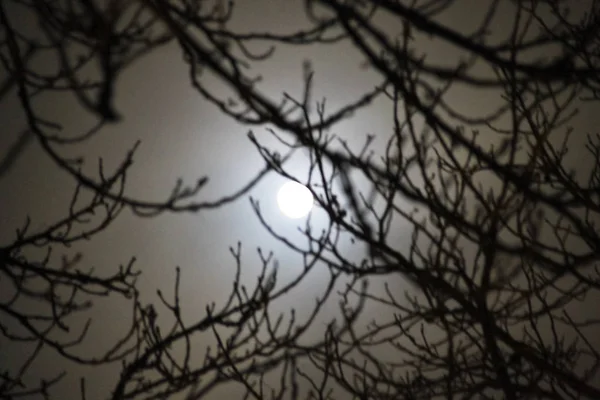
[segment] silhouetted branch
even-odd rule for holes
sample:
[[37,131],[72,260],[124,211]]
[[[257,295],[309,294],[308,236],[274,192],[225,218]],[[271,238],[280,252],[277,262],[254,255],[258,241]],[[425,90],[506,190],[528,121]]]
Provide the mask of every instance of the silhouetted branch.
[[[600,357],[595,339],[600,321],[577,309],[592,305],[599,293],[600,139],[592,132],[581,146],[579,105],[598,106],[599,82],[600,9],[598,1],[576,6],[561,1],[489,1],[471,33],[447,21],[450,8],[465,7],[460,1],[306,0],[303,4],[305,27],[281,33],[245,31],[231,22],[239,7],[232,2],[142,0],[136,1],[11,1],[0,3],[0,63],[8,79],[0,82],[0,102],[15,93],[27,127],[0,161],[0,178],[9,174],[29,138],[34,138],[55,166],[70,177],[76,190],[62,217],[36,230],[27,222],[0,251],[2,290],[0,334],[7,342],[28,346],[28,355],[0,375],[0,397],[50,396],[52,387],[65,375],[58,371],[39,383],[30,383],[27,374],[45,349],[76,365],[122,364],[119,377],[111,383],[113,399],[173,397],[204,398],[225,385],[252,399],[309,399],[600,398]],[[278,275],[281,261],[259,249],[260,273],[254,286],[242,285],[241,245],[231,250],[237,271],[228,297],[222,304],[208,303],[201,315],[184,312],[189,304],[181,297],[179,268],[171,297],[159,289],[156,303],[140,301],[133,260],[114,273],[97,274],[67,249],[108,229],[124,209],[138,217],[214,209],[243,197],[270,172],[303,184],[313,193],[317,209],[302,222],[303,244],[277,229],[254,198],[250,202],[265,231],[296,256],[302,268],[293,279],[282,283]],[[250,181],[230,194],[208,201],[196,200],[209,178],[203,176],[190,186],[179,180],[164,201],[137,198],[125,192],[138,141],[111,174],[100,159],[95,177],[84,171],[85,156],[66,157],[65,146],[84,143],[103,132],[105,125],[121,123],[116,100],[122,73],[144,56],[167,44],[180,49],[191,86],[207,103],[233,121],[270,132],[278,149],[251,132],[247,136],[266,164]],[[331,110],[313,95],[314,72],[309,62],[304,63],[302,93],[271,96],[261,88],[258,66],[275,55],[279,46],[328,46],[332,54],[350,43],[374,78],[371,88]],[[130,325],[122,337],[97,357],[78,352],[90,324],[74,330],[74,317],[91,313],[91,301],[119,294],[132,308]],[[43,95],[75,95],[79,108],[72,112],[94,117],[90,130],[64,138],[60,121],[42,117],[35,99]],[[275,310],[275,303],[297,292],[315,270],[325,285],[305,316]],[[388,126],[373,127],[363,140],[336,130],[371,106]],[[495,103],[466,113],[457,102],[456,89],[495,95]],[[427,54],[430,41],[456,54],[456,60],[439,61]],[[37,36],[20,26],[14,16],[20,10],[39,23]],[[338,299],[339,318],[329,317],[315,336],[327,303]],[[286,161],[303,151],[309,164],[306,171],[293,170]],[[574,171],[571,162],[587,157],[592,169]],[[34,61],[42,55],[58,65],[50,72]],[[81,380],[81,397],[86,398],[86,382]],[[502,30],[491,29],[500,17]]]

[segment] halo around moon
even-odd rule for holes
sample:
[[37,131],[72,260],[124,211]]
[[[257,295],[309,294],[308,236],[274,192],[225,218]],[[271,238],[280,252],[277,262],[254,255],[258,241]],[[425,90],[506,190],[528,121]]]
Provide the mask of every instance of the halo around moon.
[[312,208],[314,203],[314,199],[312,194],[308,188],[303,185],[293,181],[289,181],[282,185],[277,194],[277,202],[281,212],[289,218],[294,219],[302,218],[308,214]]

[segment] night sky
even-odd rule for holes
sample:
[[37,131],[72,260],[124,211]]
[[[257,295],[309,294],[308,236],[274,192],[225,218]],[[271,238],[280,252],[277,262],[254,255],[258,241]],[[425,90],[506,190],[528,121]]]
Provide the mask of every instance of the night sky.
[[[250,131],[266,145],[279,146],[264,126],[244,126],[233,121],[199,96],[189,84],[188,71],[177,46],[168,45],[142,58],[118,78],[115,106],[124,119],[108,126],[90,141],[61,149],[61,153],[85,158],[84,172],[94,174],[101,156],[107,169],[116,167],[137,140],[141,141],[128,180],[126,193],[134,197],[156,200],[165,200],[179,177],[190,184],[202,176],[209,176],[209,182],[195,200],[212,201],[234,192],[256,176],[264,166],[264,162],[247,136]],[[157,302],[156,289],[172,294],[176,265],[182,269],[181,296],[184,301],[183,314],[191,320],[202,316],[207,303],[224,301],[231,289],[235,263],[227,248],[242,242],[243,281],[251,285],[261,268],[256,247],[274,252],[279,264],[279,277],[282,282],[292,279],[302,269],[300,257],[270,236],[253,212],[249,197],[258,200],[263,215],[273,228],[300,245],[304,241],[297,229],[305,220],[289,220],[277,209],[276,194],[285,178],[270,173],[247,194],[220,208],[140,219],[126,209],[109,228],[89,241],[66,251],[70,254],[82,252],[86,266],[94,266],[98,272],[112,271],[135,255],[137,266],[143,273],[139,280],[142,301]],[[303,63],[309,59],[314,70],[314,100],[327,99],[327,108],[333,111],[372,88],[382,80],[372,69],[365,68],[359,52],[347,43],[330,46],[278,46],[273,56],[266,61],[253,63],[251,71],[264,77],[258,87],[269,97],[279,100],[284,92],[299,97],[302,91]],[[29,215],[33,228],[45,226],[66,212],[74,187],[72,179],[57,168],[32,137],[9,169],[0,175],[0,247],[11,242],[15,231]],[[231,26],[238,30],[288,32],[307,26],[301,1],[247,0],[238,2]],[[382,148],[392,128],[390,102],[379,100],[334,127],[332,131],[358,148],[368,134],[376,134],[375,148]],[[102,348],[122,332],[131,312],[119,298],[110,298],[96,303],[92,328],[85,345],[92,352]],[[39,112],[62,125],[64,135],[74,135],[91,126],[96,120],[69,95],[45,94],[35,101]],[[102,398],[114,384],[119,368],[103,367],[98,369],[81,368],[67,376],[56,391],[56,398],[71,398],[80,376],[88,377],[89,399]],[[309,310],[326,282],[326,272],[317,269],[293,292],[272,307],[284,312],[294,306],[300,314]],[[447,95],[456,109],[470,115],[483,115],[498,104],[499,93],[457,87]],[[15,142],[25,127],[25,118],[13,95],[0,103],[2,155]],[[488,1],[460,0],[444,14],[444,22],[466,32],[475,28]],[[429,59],[451,64],[461,57],[451,46],[423,37],[420,49]],[[591,106],[582,106],[571,148],[576,149],[600,122],[600,118]],[[62,362],[47,350],[31,371],[35,375],[62,368]],[[406,249],[410,237],[409,226],[393,226],[391,238],[399,251]],[[302,180],[306,178],[307,154],[299,152],[290,162],[288,170]],[[7,344],[0,338],[0,365],[22,356],[23,348]],[[340,313],[334,300],[315,325],[310,337],[319,338],[326,321]],[[348,257],[358,259],[364,256],[365,248],[348,242],[342,246]],[[491,23],[493,34],[501,34],[510,14],[506,13]],[[314,209],[312,224],[317,230],[328,219],[322,210]],[[573,150],[572,165],[586,172],[590,164]],[[392,35],[395,31],[394,23],[382,16],[379,25]],[[392,283],[400,290],[411,287],[399,279]],[[371,286],[376,290],[382,283],[374,279]],[[367,315],[377,315],[378,309],[372,309]],[[52,60],[37,60],[50,66]],[[214,340],[207,334],[205,343],[209,343]],[[357,177],[357,187],[365,184]],[[4,297],[0,280],[0,300]]]

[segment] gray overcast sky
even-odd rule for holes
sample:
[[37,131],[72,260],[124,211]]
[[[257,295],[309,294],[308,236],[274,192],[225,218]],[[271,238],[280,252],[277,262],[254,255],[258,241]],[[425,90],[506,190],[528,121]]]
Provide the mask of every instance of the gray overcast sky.
[[[159,200],[167,196],[178,177],[191,183],[200,176],[208,175],[211,181],[198,197],[209,200],[231,193],[251,179],[263,166],[263,162],[246,136],[250,128],[234,123],[201,98],[190,86],[186,67],[178,48],[169,46],[152,53],[121,76],[117,90],[116,106],[123,116],[123,122],[107,128],[101,135],[72,150],[74,154],[85,155],[89,171],[93,171],[97,157],[102,156],[108,166],[115,166],[137,139],[142,140],[128,184],[128,193]],[[145,219],[136,218],[127,211],[108,229],[76,249],[83,251],[88,264],[108,272],[136,255],[138,268],[142,269],[141,285],[144,300],[156,300],[155,292],[158,287],[168,293],[172,289],[176,265],[182,268],[182,296],[185,300],[184,311],[190,318],[203,311],[207,302],[223,301],[231,286],[235,264],[227,249],[239,240],[243,242],[245,277],[249,283],[260,270],[255,247],[273,250],[280,261],[280,278],[289,279],[302,267],[297,256],[270,237],[253,214],[248,195],[220,209]],[[361,68],[362,60],[350,45],[337,45],[333,47],[279,47],[271,59],[254,67],[265,78],[260,88],[277,99],[285,92],[301,96],[303,60],[311,59],[315,72],[315,100],[326,96],[328,108],[335,109],[373,87],[379,80],[374,73]],[[43,226],[66,211],[73,186],[70,178],[58,170],[35,142],[31,142],[8,173],[0,178],[0,247],[12,239],[15,231],[29,214],[34,226]],[[291,31],[303,25],[302,1],[246,0],[238,2],[233,21],[239,29]],[[337,126],[335,132],[358,145],[367,133],[377,133],[384,140],[391,125],[387,104],[378,103]],[[281,177],[267,176],[250,194],[259,200],[264,213],[275,228],[299,240],[300,236],[295,232],[298,222],[284,218],[276,208],[276,191],[283,181]],[[81,120],[76,101],[62,96],[50,96],[40,100],[40,109],[63,124],[66,132],[76,133],[89,126],[92,120]],[[100,305],[89,342],[100,345],[121,329],[130,312],[111,301]],[[0,149],[7,149],[24,127],[24,119],[16,103],[5,102],[0,105],[1,124]],[[472,29],[480,19],[472,17],[485,10],[486,1],[462,0],[445,14],[446,21],[466,30]],[[312,306],[312,300],[320,291],[324,277],[315,272],[280,308]],[[497,98],[497,94],[458,91],[454,93],[457,109],[478,115]],[[117,372],[105,370],[91,372],[96,384],[90,386],[92,400],[114,382],[108,376]],[[447,60],[454,50],[430,42],[423,50],[433,59]],[[583,131],[599,125],[600,119],[592,109],[584,108],[578,117]],[[299,155],[291,164],[301,177],[308,162]],[[46,363],[36,366],[40,371],[55,367],[53,356],[45,354]],[[408,234],[399,226],[394,228],[400,249]],[[253,127],[254,134],[269,142],[269,136],[263,127]],[[363,248],[347,246],[348,254],[361,258]],[[19,354],[22,350],[1,344],[3,354]],[[499,19],[491,25],[501,31],[505,22]],[[76,384],[76,374],[67,378],[68,384]],[[395,28],[382,19],[381,24],[391,31]],[[332,305],[326,319],[338,310]]]

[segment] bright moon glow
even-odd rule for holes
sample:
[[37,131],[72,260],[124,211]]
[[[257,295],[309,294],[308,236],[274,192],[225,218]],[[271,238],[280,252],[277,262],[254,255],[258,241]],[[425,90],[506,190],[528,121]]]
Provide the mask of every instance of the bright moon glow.
[[277,196],[277,202],[280,209],[283,214],[290,218],[295,219],[303,217],[309,213],[313,206],[314,200],[312,194],[308,188],[294,181],[287,181],[280,189]]

